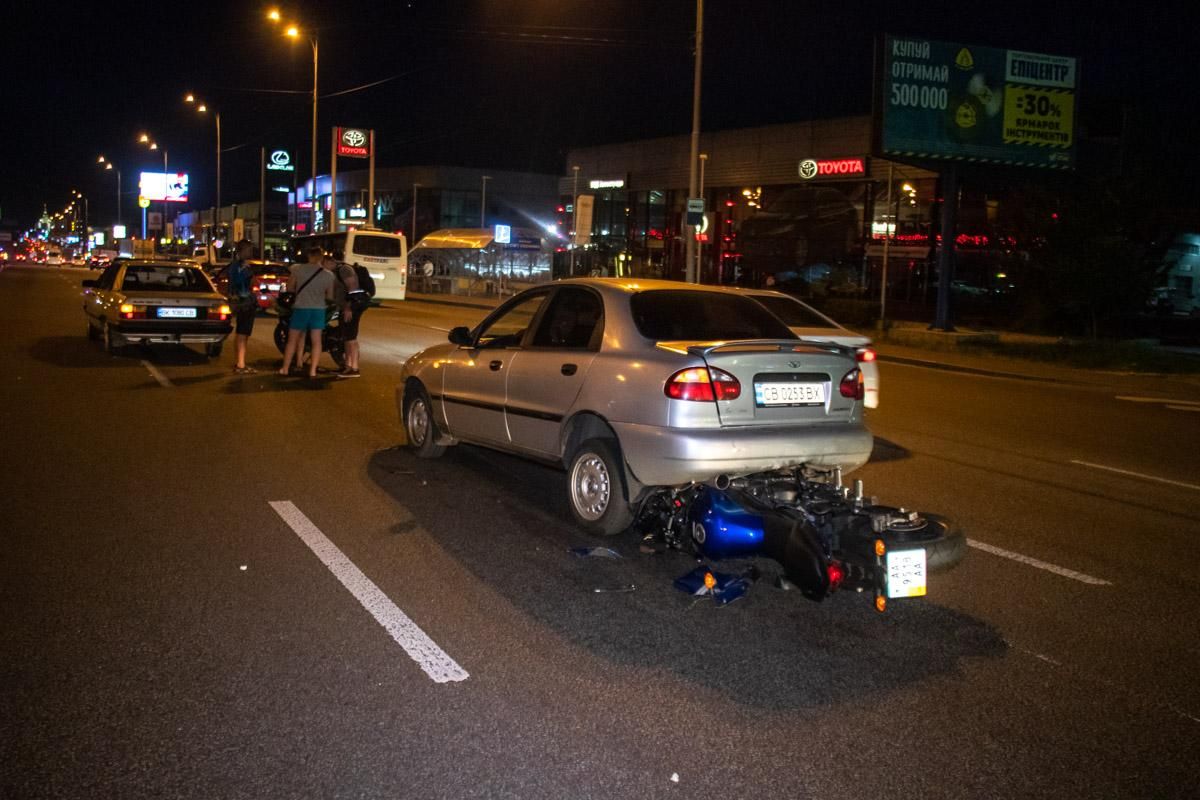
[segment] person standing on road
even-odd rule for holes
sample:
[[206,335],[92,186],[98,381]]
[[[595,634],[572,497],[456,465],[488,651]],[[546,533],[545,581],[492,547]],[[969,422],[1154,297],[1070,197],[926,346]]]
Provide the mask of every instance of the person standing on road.
[[302,341],[306,331],[310,337],[311,357],[308,375],[311,379],[317,377],[317,367],[322,351],[322,335],[325,325],[325,305],[333,299],[334,276],[322,263],[327,257],[318,245],[308,250],[308,262],[292,265],[287,290],[295,294],[289,325],[288,341],[285,348],[283,364],[279,375],[288,376],[294,356],[297,368],[303,364],[303,352]]
[[[359,352],[358,335],[360,319],[370,301],[361,290],[354,268],[344,263],[337,263],[331,268],[335,278],[334,295],[341,314],[340,322],[342,338],[345,346],[345,364],[338,374],[339,378],[359,378]],[[363,303],[360,298],[368,299]]]
[[256,370],[246,365],[246,352],[248,340],[252,333],[255,320],[258,309],[257,302],[252,290],[253,270],[247,262],[252,255],[252,244],[246,240],[241,240],[236,245],[233,259],[226,268],[226,274],[228,281],[228,297],[236,318],[235,337],[236,360],[233,372],[236,374],[254,374]]

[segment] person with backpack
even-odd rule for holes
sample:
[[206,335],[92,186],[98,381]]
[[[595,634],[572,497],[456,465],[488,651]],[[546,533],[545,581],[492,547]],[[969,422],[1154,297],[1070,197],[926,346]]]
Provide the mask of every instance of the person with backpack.
[[374,281],[365,267],[338,263],[333,271],[336,280],[335,289],[335,301],[341,309],[341,332],[345,350],[345,364],[338,374],[339,378],[360,378],[358,333],[361,317],[369,306],[375,291]]
[[235,336],[236,359],[234,369],[235,374],[243,375],[256,373],[255,369],[246,365],[246,353],[248,340],[252,334],[258,306],[252,287],[254,274],[251,266],[247,263],[253,252],[253,245],[247,240],[241,240],[235,246],[235,256],[225,269],[228,282],[228,297],[235,314],[236,323]]

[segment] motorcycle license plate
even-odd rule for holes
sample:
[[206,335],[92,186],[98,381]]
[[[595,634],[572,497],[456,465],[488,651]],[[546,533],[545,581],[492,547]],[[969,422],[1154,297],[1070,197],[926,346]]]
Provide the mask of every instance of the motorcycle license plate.
[[157,313],[158,318],[196,318],[197,312],[195,308],[179,308],[159,307]]
[[926,566],[926,554],[924,549],[890,551],[886,553],[887,594],[888,598],[898,598],[924,596],[926,592],[927,571]]
[[756,405],[761,407],[780,406],[821,405],[825,404],[825,387],[823,383],[777,382],[755,382],[754,387]]

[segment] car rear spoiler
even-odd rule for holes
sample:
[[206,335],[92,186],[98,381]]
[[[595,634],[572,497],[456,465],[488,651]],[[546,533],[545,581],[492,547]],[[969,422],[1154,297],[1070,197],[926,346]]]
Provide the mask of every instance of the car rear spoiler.
[[704,358],[711,354],[718,354],[732,352],[802,352],[814,350],[821,350],[845,356],[854,361],[857,353],[854,347],[831,342],[802,339],[791,340],[740,340],[707,344],[691,345],[686,348],[686,352],[691,355]]

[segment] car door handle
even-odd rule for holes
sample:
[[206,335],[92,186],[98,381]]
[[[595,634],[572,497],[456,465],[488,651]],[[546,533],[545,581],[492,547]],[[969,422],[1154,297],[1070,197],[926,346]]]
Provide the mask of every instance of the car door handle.
[[561,370],[562,375],[567,376],[572,376],[576,373],[577,369],[577,365],[572,363],[567,363],[562,365]]
[[502,361],[498,360],[494,360],[489,363],[489,368],[493,371],[499,371],[502,366]]

